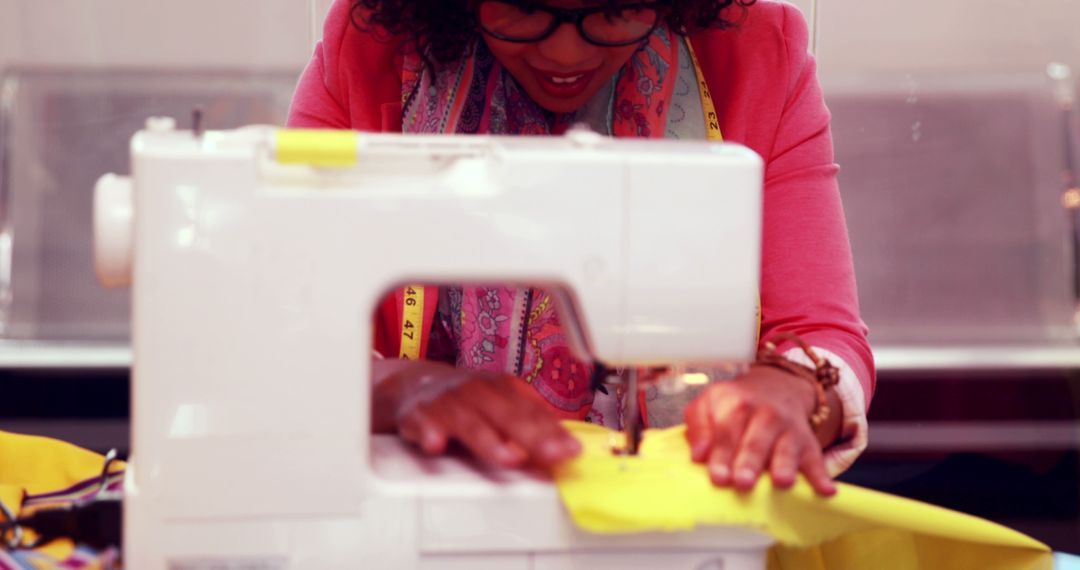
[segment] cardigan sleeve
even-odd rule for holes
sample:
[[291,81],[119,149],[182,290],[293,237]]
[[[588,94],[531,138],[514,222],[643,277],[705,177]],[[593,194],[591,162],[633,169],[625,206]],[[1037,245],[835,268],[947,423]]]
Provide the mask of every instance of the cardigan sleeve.
[[351,129],[370,132],[401,131],[401,68],[403,59],[404,37],[393,35],[366,21],[367,14],[353,9],[351,0],[335,0],[325,20],[323,38],[316,47],[313,57],[300,78],[289,113],[288,126],[294,128]]
[[[816,64],[808,49],[807,25],[796,8],[784,4],[782,25],[786,56],[783,63],[787,83],[776,86],[786,91],[771,149],[767,149],[764,198],[762,269],[762,340],[783,332],[795,333],[812,345],[827,350],[850,367],[858,381],[866,410],[875,387],[874,365],[865,324],[860,320],[853,262],[837,180],[839,168],[834,162],[828,111],[816,75]],[[789,349],[792,345],[781,345],[781,350]]]
[[[347,129],[351,127],[346,105],[342,97],[340,87],[337,83],[336,56],[339,52],[348,18],[348,1],[339,0],[332,6],[324,25],[324,39],[317,44],[312,58],[302,74],[294,94],[286,125],[291,128],[310,128]],[[327,55],[328,49],[332,55]]]

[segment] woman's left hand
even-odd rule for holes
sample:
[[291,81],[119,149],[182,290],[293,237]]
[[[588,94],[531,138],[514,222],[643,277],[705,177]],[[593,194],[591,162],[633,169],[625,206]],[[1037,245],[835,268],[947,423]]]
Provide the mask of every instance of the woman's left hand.
[[[694,461],[707,464],[711,479],[718,486],[734,485],[737,490],[746,491],[752,489],[761,473],[768,469],[776,486],[780,488],[791,488],[798,472],[802,472],[820,495],[835,495],[836,488],[825,467],[820,441],[808,420],[816,405],[816,388],[809,382],[777,368],[755,365],[744,375],[735,380],[711,385],[686,408],[687,436]],[[839,408],[832,406],[832,414],[836,414]]]

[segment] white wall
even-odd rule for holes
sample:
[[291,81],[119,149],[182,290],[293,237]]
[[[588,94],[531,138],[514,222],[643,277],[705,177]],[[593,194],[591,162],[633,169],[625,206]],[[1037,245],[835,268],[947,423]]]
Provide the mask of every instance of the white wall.
[[0,0],[0,66],[12,65],[93,67],[100,66],[208,68],[300,68],[309,57],[311,41],[311,6],[305,0]]
[[818,55],[825,84],[855,75],[893,75],[945,73],[1042,73],[1050,62],[1062,62],[1080,68],[1080,0],[818,0]]
[[[60,66],[244,67],[298,69],[308,60],[312,43],[321,33],[321,22],[332,0],[0,0],[0,67],[14,64]],[[1080,34],[1073,30],[1080,19],[1080,0],[818,0],[816,38],[822,76],[826,84],[856,75],[907,74],[962,71],[1040,71],[1053,61],[1062,61],[1080,69]],[[793,0],[814,23],[813,0]]]
[[11,61],[20,49],[22,39],[21,32],[16,20],[13,16],[15,11],[16,3],[21,0],[0,0],[0,68]]
[[[308,59],[312,43],[321,36],[323,19],[333,0],[0,0],[0,67],[15,65],[81,67],[110,66],[196,68],[300,68]],[[792,0],[810,17],[812,0]]]

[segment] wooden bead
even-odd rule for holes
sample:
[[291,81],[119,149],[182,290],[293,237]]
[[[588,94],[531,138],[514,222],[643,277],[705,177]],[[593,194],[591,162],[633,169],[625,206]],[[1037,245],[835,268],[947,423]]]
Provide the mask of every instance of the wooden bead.
[[839,369],[831,364],[828,360],[822,358],[806,343],[796,335],[789,333],[782,333],[775,338],[785,340],[793,340],[814,364],[814,369],[784,358],[778,353],[776,344],[770,341],[766,341],[757,358],[757,364],[766,365],[780,369],[810,381],[815,387],[817,394],[817,400],[815,408],[808,419],[811,425],[816,428],[823,424],[832,413],[827,398],[826,390],[835,386],[839,383]]

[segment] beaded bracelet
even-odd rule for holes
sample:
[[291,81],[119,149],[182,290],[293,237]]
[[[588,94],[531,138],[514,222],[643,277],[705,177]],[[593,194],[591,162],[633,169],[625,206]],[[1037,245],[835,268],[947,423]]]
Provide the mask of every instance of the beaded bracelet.
[[809,420],[811,425],[816,428],[825,422],[831,412],[827,399],[826,390],[837,385],[839,381],[839,370],[827,360],[821,357],[797,335],[789,333],[781,333],[774,338],[778,341],[791,340],[797,344],[814,364],[813,368],[794,362],[780,355],[774,342],[766,341],[758,354],[756,364],[774,367],[806,379],[815,386],[817,394],[817,402]]

